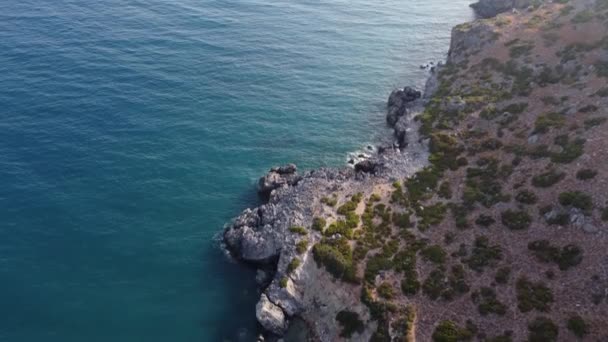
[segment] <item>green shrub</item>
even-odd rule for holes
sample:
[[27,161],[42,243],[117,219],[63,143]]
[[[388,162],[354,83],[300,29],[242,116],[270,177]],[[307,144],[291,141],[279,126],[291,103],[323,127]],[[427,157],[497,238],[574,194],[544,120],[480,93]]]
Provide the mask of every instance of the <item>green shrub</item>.
[[355,333],[362,333],[365,328],[364,323],[359,317],[358,313],[346,310],[341,310],[336,316],[336,321],[340,324],[342,328],[340,336],[345,338],[349,338]]
[[576,174],[576,178],[580,180],[587,180],[592,179],[596,176],[598,172],[594,170],[588,169],[580,169]]
[[551,112],[538,116],[536,120],[535,125],[534,133],[547,133],[550,128],[558,128],[562,127],[565,123],[565,119],[563,115],[555,112]]
[[331,196],[333,197],[325,197],[321,198],[321,203],[322,203],[330,207],[335,207],[335,206],[337,203],[337,199],[335,195]]
[[475,291],[472,295],[473,302],[477,304],[479,313],[484,316],[493,313],[501,316],[505,314],[507,309],[506,305],[499,301],[496,296],[496,292],[492,288],[486,287],[481,287],[479,291]]
[[500,284],[506,284],[508,283],[511,271],[511,267],[502,267],[497,270],[497,271],[495,275],[495,281]]
[[324,218],[320,217],[316,217],[313,219],[312,228],[312,229],[322,232],[325,228],[326,224],[326,220]]
[[553,262],[559,265],[560,270],[566,270],[579,264],[582,260],[582,251],[578,246],[571,244],[566,245],[561,249],[555,246],[551,245],[549,241],[545,240],[536,240],[528,243],[528,249],[531,250],[537,259],[543,262]]
[[498,245],[490,245],[488,238],[485,236],[480,236],[476,238],[469,258],[463,261],[472,269],[478,272],[483,272],[486,267],[494,267],[502,258],[502,248]]
[[482,214],[480,215],[479,215],[475,222],[477,225],[485,227],[488,227],[495,223],[495,219],[488,215]]
[[452,321],[444,320],[439,323],[432,335],[433,342],[456,342],[471,341],[473,338],[473,333],[467,329],[460,327]]
[[524,42],[524,43],[512,45],[509,50],[510,56],[512,58],[516,58],[520,57],[524,55],[528,55],[534,47],[533,43],[528,42]]
[[418,224],[419,229],[424,230],[432,225],[436,225],[440,224],[443,220],[445,216],[447,210],[447,206],[442,203],[437,203],[432,205],[424,207],[425,206],[416,206],[416,213],[420,220]]
[[429,193],[435,190],[437,186],[438,182],[440,178],[440,172],[432,167],[426,167],[412,176],[412,177],[407,180],[406,187],[408,191],[410,202],[415,203],[428,197]]
[[446,261],[447,253],[438,245],[432,245],[425,248],[421,251],[421,255],[427,260],[437,264],[442,264]]
[[532,282],[523,277],[522,277],[517,280],[516,287],[518,306],[519,310],[524,313],[535,309],[542,312],[546,312],[550,310],[550,305],[553,301],[553,296],[551,290],[542,283],[540,282]]
[[289,274],[296,270],[299,266],[300,266],[301,262],[299,259],[295,258],[288,264],[286,271]]
[[452,196],[452,192],[450,184],[448,181],[446,181],[442,183],[441,184],[438,191],[439,198],[440,197],[446,199],[450,199]]
[[364,273],[365,280],[373,284],[377,275],[382,271],[387,270],[393,267],[393,264],[389,257],[382,254],[378,254],[373,256],[368,259]]
[[602,221],[608,221],[608,207],[607,207],[603,209],[602,209],[601,213],[601,217]]
[[560,193],[559,198],[559,203],[565,206],[571,206],[580,209],[584,211],[590,211],[593,207],[593,201],[591,196],[580,191],[571,191],[565,192]]
[[544,317],[538,317],[528,324],[528,328],[529,332],[528,339],[529,342],[552,342],[557,341],[559,331],[557,326],[548,318]]
[[308,234],[308,230],[307,232],[306,228],[299,226],[293,226],[289,228],[289,230],[290,232],[295,233],[301,235],[306,235]]
[[527,190],[520,190],[515,197],[516,200],[521,203],[526,204],[534,204],[537,202],[538,198],[534,192]]
[[520,210],[513,210],[509,209],[501,213],[501,221],[503,225],[512,230],[521,230],[526,229],[530,226],[532,219],[530,215],[526,211]]
[[351,212],[354,212],[356,209],[361,200],[363,195],[359,193],[352,196],[351,199],[338,208],[337,213],[341,215],[346,215]]
[[584,10],[575,14],[571,21],[576,24],[581,23],[585,23],[591,21],[593,18],[593,12],[592,12],[588,10]]
[[282,277],[279,282],[279,286],[282,288],[286,288],[288,283],[288,277]]
[[346,281],[356,282],[356,270],[352,262],[352,253],[347,239],[344,238],[336,240],[324,240],[313,247],[313,257],[318,266],[322,266],[337,279],[342,279]]
[[559,172],[552,169],[552,170],[546,172],[536,176],[532,177],[532,183],[535,187],[539,187],[544,188],[550,187],[565,178],[566,174],[563,172]]
[[593,117],[595,118],[591,118],[584,120],[585,129],[589,130],[590,129],[594,127],[598,126],[608,121],[608,119],[604,117]]
[[588,326],[584,320],[580,315],[573,315],[568,319],[567,323],[567,327],[573,334],[579,338],[582,338],[588,334],[589,330]]
[[412,227],[412,224],[410,220],[410,214],[408,213],[403,213],[393,212],[392,217],[392,221],[394,225],[398,227],[403,229]]
[[300,241],[296,244],[296,251],[299,253],[297,254],[302,254],[307,251],[308,245],[308,240],[305,239]]
[[385,282],[384,282],[378,286],[377,291],[378,295],[383,298],[389,300],[393,298],[394,296],[394,292],[393,288],[389,283]]
[[567,138],[559,144],[562,146],[562,151],[551,155],[551,160],[556,163],[561,163],[566,164],[571,162],[575,160],[583,154],[584,150],[585,140],[581,138],[575,139],[576,140],[570,143]]
[[417,275],[415,272],[414,275],[406,275],[402,280],[400,285],[402,291],[404,295],[415,295],[418,291],[421,285],[419,281],[418,280]]
[[608,77],[608,61],[599,61],[594,64],[597,76],[600,77]]

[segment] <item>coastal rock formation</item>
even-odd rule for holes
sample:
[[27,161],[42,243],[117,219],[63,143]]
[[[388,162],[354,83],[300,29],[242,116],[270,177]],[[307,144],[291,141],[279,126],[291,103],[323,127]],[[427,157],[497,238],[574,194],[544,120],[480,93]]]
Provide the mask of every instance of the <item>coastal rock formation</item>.
[[408,108],[408,104],[420,98],[421,96],[421,92],[410,87],[406,87],[401,90],[401,89],[394,90],[390,95],[388,101],[388,114],[386,118],[387,122],[390,126],[394,126],[400,118],[406,114]]
[[259,323],[267,330],[277,335],[282,335],[285,331],[287,327],[287,322],[284,314],[282,310],[276,305],[271,302],[265,294],[262,294],[256,306],[256,317]]
[[387,121],[394,129],[394,139],[364,160],[353,160],[353,168],[312,170],[297,178],[296,167],[275,168],[261,181],[269,202],[244,212],[226,227],[224,241],[235,257],[271,268],[269,279],[259,280],[263,287],[256,314],[263,328],[276,335],[284,334],[288,320],[300,319],[308,326],[313,341],[440,341],[449,340],[542,341],[604,340],[608,334],[604,322],[608,275],[605,271],[608,236],[608,172],[606,168],[608,132],[604,127],[608,123],[607,48],[608,2],[604,0],[564,3],[552,2],[522,13],[505,13],[496,18],[461,25],[454,29],[447,62],[430,75],[423,98],[412,87],[394,91],[388,99]]
[[496,16],[498,14],[509,11],[513,9],[523,9],[533,5],[542,3],[542,1],[536,0],[479,0],[479,1],[470,5],[475,11],[478,16],[484,18],[488,18]]
[[286,164],[288,165],[272,168],[265,176],[261,177],[258,183],[258,192],[265,196],[269,196],[272,191],[276,189],[284,186],[288,186],[296,184],[301,178],[297,173],[297,169],[296,165],[292,164]]

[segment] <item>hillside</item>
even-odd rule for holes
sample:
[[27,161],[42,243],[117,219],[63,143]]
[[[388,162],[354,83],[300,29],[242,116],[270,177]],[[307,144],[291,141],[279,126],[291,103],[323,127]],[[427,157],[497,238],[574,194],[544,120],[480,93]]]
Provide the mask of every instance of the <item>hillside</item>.
[[[272,179],[282,184],[271,192],[269,204],[243,214],[226,232],[227,243],[239,258],[258,263],[277,262],[277,268],[258,305],[258,318],[266,329],[282,335],[290,317],[299,317],[308,323],[315,340],[398,341],[608,341],[608,194],[608,1],[561,0],[454,27],[448,61],[436,70],[436,88],[429,99],[405,99],[404,91],[392,94],[388,114],[404,118],[416,112],[404,102],[421,100],[425,105],[423,112],[406,122],[419,133],[407,132],[409,144],[401,151],[388,149],[355,170],[319,170],[300,177],[294,170],[273,173]],[[406,150],[429,144],[429,159],[416,162]],[[394,160],[409,160],[409,169]],[[398,128],[399,120],[389,119]]]

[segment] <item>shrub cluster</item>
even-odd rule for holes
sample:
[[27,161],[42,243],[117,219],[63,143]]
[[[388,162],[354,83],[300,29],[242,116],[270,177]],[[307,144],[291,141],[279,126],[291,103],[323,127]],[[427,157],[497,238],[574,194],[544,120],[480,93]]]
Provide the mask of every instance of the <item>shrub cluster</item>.
[[474,333],[465,328],[458,326],[454,321],[444,320],[439,323],[432,334],[432,338],[434,342],[452,342],[469,341],[473,339]]
[[552,342],[557,341],[559,331],[557,325],[552,322],[549,318],[543,317],[538,317],[528,324],[528,328],[529,332],[528,339],[529,342]]
[[355,333],[362,333],[365,329],[363,321],[359,317],[358,313],[346,310],[342,310],[336,314],[336,321],[340,324],[342,328],[340,336],[345,338],[349,338]]
[[530,215],[526,211],[520,210],[513,210],[509,209],[501,213],[501,221],[503,225],[512,230],[521,230],[526,229],[530,226],[532,219]]
[[528,249],[531,250],[537,259],[543,262],[553,262],[557,264],[561,270],[566,270],[579,264],[583,260],[582,251],[577,245],[569,244],[561,248],[551,245],[549,241],[545,240],[538,240],[528,243]]
[[550,305],[553,301],[553,296],[551,290],[542,283],[540,282],[532,282],[523,277],[522,277],[517,280],[516,287],[516,291],[519,310],[524,313],[535,309],[542,312],[549,311]]
[[463,260],[470,268],[478,272],[483,272],[486,267],[494,267],[502,258],[502,248],[498,245],[491,245],[487,237],[485,236],[480,236],[476,238],[469,258]]
[[473,292],[472,297],[473,302],[478,305],[478,310],[481,315],[485,316],[492,313],[502,316],[506,313],[507,309],[506,305],[501,302],[497,299],[496,293],[494,289],[487,287],[483,287],[478,291]]

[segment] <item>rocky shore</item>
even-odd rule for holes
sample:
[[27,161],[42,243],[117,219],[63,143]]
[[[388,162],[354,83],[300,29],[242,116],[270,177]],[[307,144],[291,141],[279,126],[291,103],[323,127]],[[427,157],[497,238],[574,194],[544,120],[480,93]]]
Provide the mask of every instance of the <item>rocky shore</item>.
[[[393,91],[390,95],[387,106],[387,123],[394,128],[394,143],[378,147],[377,152],[352,167],[316,169],[299,175],[296,165],[290,164],[273,168],[258,181],[258,193],[269,201],[258,207],[244,211],[228,225],[224,233],[224,243],[235,258],[259,267],[258,283],[263,290],[256,308],[256,317],[264,329],[276,336],[281,336],[286,332],[289,320],[297,316],[307,323],[315,340],[328,341],[335,339],[339,334],[340,327],[336,325],[334,319],[337,313],[346,308],[357,311],[362,317],[368,317],[367,310],[359,299],[359,294],[350,287],[332,280],[329,274],[317,266],[311,253],[312,246],[323,238],[321,232],[307,232],[307,246],[305,251],[298,250],[298,243],[302,241],[302,235],[294,231],[293,227],[312,227],[314,218],[322,218],[329,223],[337,219],[324,202],[328,198],[337,203],[345,201],[354,194],[361,193],[369,195],[375,191],[388,192],[392,182],[408,177],[427,164],[428,154],[427,142],[419,139],[417,125],[413,118],[422,110],[427,97],[422,98],[422,92],[409,87]],[[301,261],[301,266],[293,272],[288,272],[289,264],[295,258]],[[428,82],[427,96],[433,91],[434,81],[432,75]],[[362,340],[369,339],[372,329],[361,335]]]
[[259,341],[283,337],[293,320],[303,320],[313,341],[521,341],[571,341],[585,336],[600,341],[608,340],[605,324],[608,283],[605,252],[608,247],[608,167],[607,130],[601,128],[608,120],[608,30],[608,0],[562,0],[558,2],[481,0],[473,6],[482,19],[453,27],[450,48],[445,65],[435,65],[423,91],[407,87],[393,91],[388,98],[386,121],[393,130],[392,143],[381,145],[370,157],[343,168],[314,170],[300,173],[294,164],[274,168],[259,180],[258,191],[268,202],[256,208],[245,210],[226,227],[223,238],[227,248],[236,259],[257,266],[260,298],[254,312],[265,333]]

